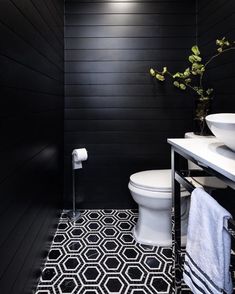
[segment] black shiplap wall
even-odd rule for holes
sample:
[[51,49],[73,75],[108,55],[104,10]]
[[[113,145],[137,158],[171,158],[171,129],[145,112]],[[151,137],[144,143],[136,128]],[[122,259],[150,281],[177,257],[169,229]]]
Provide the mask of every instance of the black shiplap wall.
[[[235,40],[235,2],[232,0],[219,0],[215,1],[209,0],[205,1],[199,0],[198,11],[198,39],[201,50],[206,60],[213,54],[216,52],[215,40],[224,36],[230,40]],[[235,85],[234,81],[235,75],[235,52],[234,50],[229,53],[226,53],[213,61],[208,67],[205,77],[205,82],[214,89],[214,98],[211,111],[212,113],[221,112],[235,112],[235,102],[234,98],[235,92]]]
[[2,0],[0,4],[0,85],[1,100],[0,105],[0,128],[1,132],[0,157],[0,201],[0,292],[6,294],[32,293],[32,289],[49,243],[51,233],[54,229],[62,194],[62,185],[61,174],[63,158],[63,110],[63,10],[64,4],[62,0],[39,1],[35,0]]
[[130,174],[145,169],[170,168],[170,149],[166,142],[167,137],[176,137],[183,136],[184,132],[191,129],[192,122],[191,99],[176,90],[168,83],[164,86],[154,83],[148,73],[150,66],[156,66],[161,67],[166,64],[173,70],[183,69],[185,57],[188,53],[188,49],[195,41],[195,1],[74,1],[66,0],[65,5],[65,201],[71,199],[70,156],[73,148],[87,147],[89,154],[89,159],[84,165],[84,169],[77,172],[77,198],[79,207],[93,208],[112,207],[130,207],[134,206],[127,187]]

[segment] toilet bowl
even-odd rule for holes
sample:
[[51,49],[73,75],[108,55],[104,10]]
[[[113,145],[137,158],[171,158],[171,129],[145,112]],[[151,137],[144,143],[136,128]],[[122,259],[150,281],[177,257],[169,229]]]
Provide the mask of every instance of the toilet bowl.
[[[172,246],[172,231],[171,212],[172,204],[171,171],[169,168],[164,170],[149,170],[136,173],[130,176],[128,187],[133,198],[139,207],[139,215],[137,223],[133,230],[134,237],[137,242],[143,244],[157,246]],[[182,243],[185,243],[187,231],[187,225],[189,206],[189,194],[185,189],[181,188],[181,224]]]

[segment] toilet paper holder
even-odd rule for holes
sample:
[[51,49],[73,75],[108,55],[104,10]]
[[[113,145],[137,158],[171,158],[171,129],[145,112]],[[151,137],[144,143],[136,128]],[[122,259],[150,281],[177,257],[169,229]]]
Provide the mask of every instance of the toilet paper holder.
[[72,210],[68,211],[67,214],[68,219],[72,222],[76,222],[80,217],[81,216],[81,212],[77,209],[76,208],[76,195],[75,176],[75,170],[77,169],[81,169],[82,167],[82,161],[83,161],[87,160],[88,156],[87,150],[84,148],[80,148],[82,149],[74,149],[72,153]]

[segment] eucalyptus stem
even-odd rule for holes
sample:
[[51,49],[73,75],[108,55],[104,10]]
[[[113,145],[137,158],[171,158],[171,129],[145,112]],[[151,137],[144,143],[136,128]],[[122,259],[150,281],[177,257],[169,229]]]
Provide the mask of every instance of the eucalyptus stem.
[[205,118],[208,113],[210,107],[210,103],[212,99],[213,88],[203,89],[203,78],[207,67],[214,59],[218,57],[222,54],[231,50],[235,50],[235,41],[230,42],[224,37],[221,39],[217,39],[216,42],[218,52],[210,57],[205,64],[202,63],[202,59],[200,51],[197,45],[194,45],[191,49],[191,54],[188,58],[190,65],[182,72],[171,73],[165,65],[162,71],[157,70],[152,68],[151,67],[149,71],[152,77],[155,77],[158,81],[163,82],[165,81],[167,75],[169,75],[173,81],[174,86],[182,90],[190,89],[195,92],[198,98],[195,111],[195,117],[194,119],[200,122],[200,128],[202,128],[201,134],[205,125]]
[[[196,92],[198,91],[194,88],[194,87],[187,83],[184,83],[186,82],[182,79],[180,79],[185,85],[187,87],[191,89]],[[171,77],[173,79],[175,78],[173,77],[174,75],[167,70],[166,74],[167,72]]]
[[152,68],[150,70],[150,74],[154,77],[161,82],[165,81],[165,76],[168,75],[172,78],[174,86],[181,90],[185,90],[188,88],[194,91],[198,95],[200,100],[202,104],[207,104],[211,99],[211,94],[214,90],[212,88],[204,89],[203,86],[203,78],[207,67],[213,60],[219,56],[224,53],[235,49],[235,41],[230,42],[224,37],[221,39],[217,39],[216,42],[218,52],[210,57],[205,64],[202,63],[202,59],[200,51],[197,45],[194,45],[191,49],[191,54],[188,58],[189,63],[190,61],[190,66],[188,67],[182,72],[171,73],[165,65],[162,71],[157,70]]
[[[223,54],[223,53],[233,50],[235,50],[235,46],[231,46],[233,47],[230,47],[226,49],[222,50],[224,51],[219,52],[211,57],[205,64],[204,66],[205,70],[206,68],[211,62],[212,61],[216,58]],[[203,79],[204,73],[203,71],[200,75],[200,86],[202,89],[203,85],[202,81]]]
[[233,47],[230,47],[226,49],[225,49],[221,52],[219,52],[211,57],[205,64],[204,67],[206,68],[209,63],[214,59],[224,53],[228,51],[233,50],[235,49],[235,46],[231,46]]

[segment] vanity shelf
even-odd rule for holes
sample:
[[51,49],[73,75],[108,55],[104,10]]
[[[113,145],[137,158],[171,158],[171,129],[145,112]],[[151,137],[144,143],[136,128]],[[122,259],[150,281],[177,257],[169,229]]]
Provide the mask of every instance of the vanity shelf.
[[[181,224],[181,208],[180,185],[183,185],[191,193],[195,187],[189,182],[188,177],[205,176],[214,176],[223,181],[226,185],[235,190],[235,152],[233,152],[215,138],[207,138],[205,137],[201,139],[168,139],[168,142],[171,146],[172,181],[173,216],[174,223],[173,238],[173,287],[172,291],[177,294],[181,293],[182,270],[181,251],[181,230],[180,232]],[[182,158],[189,160],[199,166],[199,170],[194,170],[186,171],[182,169]],[[235,232],[235,223],[232,218],[229,222],[229,231],[234,240]],[[235,250],[234,246],[234,242],[232,242],[232,249]],[[235,267],[232,257],[232,267]]]

